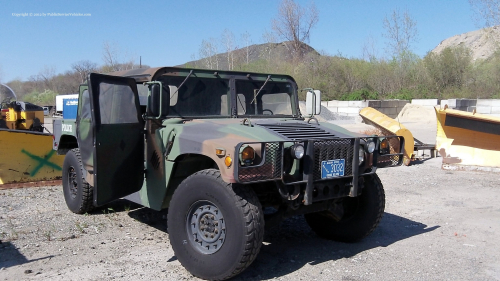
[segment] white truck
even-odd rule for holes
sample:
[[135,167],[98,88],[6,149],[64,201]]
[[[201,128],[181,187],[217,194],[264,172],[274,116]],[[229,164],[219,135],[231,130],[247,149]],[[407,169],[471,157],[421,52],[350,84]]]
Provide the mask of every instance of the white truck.
[[54,115],[61,116],[63,112],[63,100],[66,99],[78,99],[79,95],[77,94],[68,94],[64,95],[57,95],[56,98],[56,107]]

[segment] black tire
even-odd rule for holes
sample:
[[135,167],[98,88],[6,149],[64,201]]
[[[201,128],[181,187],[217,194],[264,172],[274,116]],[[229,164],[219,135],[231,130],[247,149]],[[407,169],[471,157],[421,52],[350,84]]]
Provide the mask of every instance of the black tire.
[[365,178],[364,187],[360,196],[356,197],[348,197],[343,200],[344,215],[338,222],[329,211],[306,214],[305,217],[306,221],[313,231],[319,236],[326,239],[344,242],[355,242],[361,240],[372,232],[378,225],[383,215],[385,207],[385,195],[383,186],[378,176],[375,174]]
[[195,173],[184,180],[175,191],[172,197],[168,213],[168,230],[170,242],[179,262],[192,274],[200,278],[212,280],[222,280],[230,278],[242,272],[253,262],[260,250],[262,244],[264,231],[264,219],[260,203],[253,190],[241,185],[227,183],[223,181],[218,170],[208,169]]
[[64,160],[62,178],[64,195],[67,206],[73,212],[79,214],[83,214],[90,211],[94,208],[92,200],[93,200],[93,189],[83,177],[83,168],[80,154],[80,150],[78,148],[68,151]]

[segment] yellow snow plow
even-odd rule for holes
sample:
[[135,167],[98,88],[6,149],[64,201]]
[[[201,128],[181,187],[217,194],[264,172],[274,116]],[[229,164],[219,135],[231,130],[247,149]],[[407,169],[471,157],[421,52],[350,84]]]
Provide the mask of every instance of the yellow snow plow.
[[453,170],[473,170],[500,171],[500,118],[491,116],[450,109],[439,109],[435,108],[438,126],[437,130],[436,147],[443,159],[442,168]]
[[415,138],[411,132],[404,125],[382,113],[375,109],[370,107],[366,107],[361,110],[359,114],[363,119],[365,123],[372,125],[381,130],[384,135],[394,135],[403,136],[405,140],[404,151],[404,157],[403,164],[410,165],[411,161],[415,156],[414,152],[420,150],[431,150],[431,157],[435,157],[435,144],[426,144]]
[[52,148],[53,135],[35,132],[16,130],[0,129],[0,185],[23,182],[30,182],[60,179],[64,156],[58,155]]

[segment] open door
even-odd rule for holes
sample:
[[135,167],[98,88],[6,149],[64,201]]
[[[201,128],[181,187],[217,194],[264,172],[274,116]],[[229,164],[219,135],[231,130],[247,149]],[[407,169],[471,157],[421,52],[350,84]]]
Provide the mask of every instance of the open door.
[[[82,160],[92,158],[94,179],[94,205],[99,206],[135,192],[141,189],[144,178],[144,122],[140,114],[140,107],[136,83],[134,79],[91,73],[88,78],[92,125],[93,148],[81,148]],[[92,151],[92,155],[87,155]]]

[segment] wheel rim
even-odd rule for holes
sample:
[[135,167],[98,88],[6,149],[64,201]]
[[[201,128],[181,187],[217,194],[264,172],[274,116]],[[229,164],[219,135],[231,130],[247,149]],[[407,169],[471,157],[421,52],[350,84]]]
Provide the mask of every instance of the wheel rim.
[[190,207],[186,220],[186,225],[190,243],[199,251],[204,254],[212,254],[220,250],[225,241],[226,231],[224,218],[222,213],[219,208],[209,201],[198,201]]
[[75,170],[74,167],[70,166],[68,170],[68,185],[71,199],[75,199],[77,196],[78,188],[77,175]]

